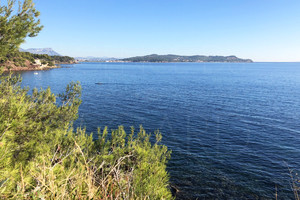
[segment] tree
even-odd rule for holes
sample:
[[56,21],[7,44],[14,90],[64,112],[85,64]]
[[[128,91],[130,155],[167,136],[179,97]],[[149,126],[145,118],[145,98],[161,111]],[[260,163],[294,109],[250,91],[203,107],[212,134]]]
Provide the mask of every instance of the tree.
[[22,43],[24,42],[26,37],[35,37],[42,30],[43,26],[40,25],[40,21],[38,18],[40,14],[35,8],[35,6],[32,0],[23,0],[18,1],[18,11],[13,10],[17,7],[16,0],[7,0],[5,5],[1,0],[0,5],[0,61],[3,60],[6,55],[17,51]]

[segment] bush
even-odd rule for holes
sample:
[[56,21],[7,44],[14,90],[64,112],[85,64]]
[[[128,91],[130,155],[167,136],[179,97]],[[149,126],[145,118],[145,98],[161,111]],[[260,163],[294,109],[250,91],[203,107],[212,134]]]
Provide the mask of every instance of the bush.
[[50,66],[54,66],[54,63],[51,61],[49,61],[48,64]]
[[41,64],[45,65],[48,64],[44,59],[43,61],[42,59]]
[[153,145],[150,141],[150,135],[141,127],[137,134],[133,127],[128,135],[122,126],[109,133],[107,128],[98,131],[98,138],[95,140],[82,129],[73,130],[72,123],[76,120],[79,106],[81,102],[80,97],[81,88],[79,83],[70,83],[67,87],[65,93],[58,96],[60,104],[56,103],[57,98],[49,89],[39,91],[35,88],[30,96],[28,92],[29,88],[20,88],[21,79],[17,76],[1,76],[0,91],[0,194],[0,199],[125,199],[172,199],[171,192],[167,189],[169,178],[166,169],[166,164],[171,155],[166,146],[160,144],[161,134],[155,131],[156,141]]

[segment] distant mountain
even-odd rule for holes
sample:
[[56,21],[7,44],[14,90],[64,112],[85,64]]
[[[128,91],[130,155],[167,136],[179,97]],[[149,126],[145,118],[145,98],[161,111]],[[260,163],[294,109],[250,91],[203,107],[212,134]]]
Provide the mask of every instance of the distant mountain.
[[95,57],[89,56],[87,57],[75,57],[75,59],[81,61],[94,62],[98,62],[113,61],[117,60],[120,58],[106,57]]
[[131,62],[254,62],[250,59],[242,59],[235,56],[205,56],[201,55],[187,56],[174,55],[170,54],[166,55],[162,55],[152,54],[153,55],[140,56],[121,59],[118,61]]
[[35,54],[46,54],[50,56],[61,56],[60,54],[56,52],[51,48],[37,48],[21,49],[21,48],[18,50],[25,52],[29,52]]

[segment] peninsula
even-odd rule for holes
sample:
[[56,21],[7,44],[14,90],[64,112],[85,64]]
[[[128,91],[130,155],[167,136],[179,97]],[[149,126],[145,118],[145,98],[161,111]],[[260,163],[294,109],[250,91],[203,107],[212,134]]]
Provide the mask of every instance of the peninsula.
[[77,63],[75,59],[71,57],[67,56],[64,56],[48,54],[45,51],[46,54],[36,53],[36,54],[28,52],[24,50],[17,50],[15,51],[3,56],[0,56],[0,67],[4,71],[28,71],[41,70],[45,70],[53,68],[57,68],[59,64],[72,64]]
[[250,59],[242,59],[235,56],[206,56],[202,55],[184,56],[170,54],[166,55],[162,55],[152,54],[151,55],[141,56],[132,57],[123,59],[115,60],[118,62],[161,62],[165,63],[170,62],[236,62],[240,63],[242,62],[249,63],[254,62]]

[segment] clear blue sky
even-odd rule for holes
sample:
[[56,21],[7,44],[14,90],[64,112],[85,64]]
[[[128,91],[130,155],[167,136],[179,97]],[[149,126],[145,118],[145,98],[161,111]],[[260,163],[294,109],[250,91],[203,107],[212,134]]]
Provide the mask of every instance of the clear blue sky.
[[300,61],[300,0],[87,0],[35,0],[36,6],[41,13],[41,22],[45,27],[38,37],[28,39],[22,48],[41,48],[50,47],[63,55],[76,56],[96,56],[125,57],[155,53],[159,54],[202,55],[234,55],[244,58],[250,58],[256,61]]

